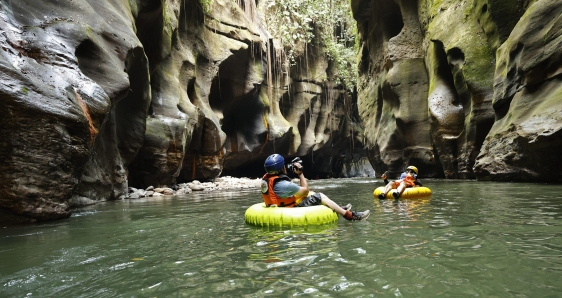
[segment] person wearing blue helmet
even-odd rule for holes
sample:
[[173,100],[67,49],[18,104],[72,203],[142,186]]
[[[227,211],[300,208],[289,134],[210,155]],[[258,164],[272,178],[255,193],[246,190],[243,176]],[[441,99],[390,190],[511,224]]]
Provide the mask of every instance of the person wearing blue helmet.
[[285,167],[284,158],[278,154],[272,154],[265,160],[264,167],[267,173],[262,177],[261,188],[262,196],[266,206],[276,205],[280,207],[304,207],[318,205],[322,204],[330,208],[348,220],[366,220],[370,214],[369,210],[361,212],[351,211],[351,204],[344,206],[340,206],[325,195],[321,193],[316,193],[309,196],[309,191],[307,179],[303,176],[303,167],[299,158],[295,158],[288,167],[299,177],[300,185],[294,184],[287,175],[287,167]]

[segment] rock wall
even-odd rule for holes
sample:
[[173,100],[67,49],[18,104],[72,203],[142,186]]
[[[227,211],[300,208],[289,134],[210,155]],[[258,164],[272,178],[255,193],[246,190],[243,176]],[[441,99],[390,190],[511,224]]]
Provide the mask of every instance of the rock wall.
[[496,68],[494,79],[493,107],[496,112],[497,119],[487,137],[474,167],[479,179],[495,180],[562,182],[562,159],[558,151],[562,144],[562,3],[558,1],[537,1],[528,8],[507,39],[499,48],[496,55]]
[[360,42],[358,92],[358,110],[365,127],[366,145],[369,157],[377,173],[387,170],[398,173],[411,163],[419,168],[422,176],[507,181],[545,181],[562,182],[560,165],[562,159],[555,151],[561,141],[562,95],[560,91],[562,40],[561,2],[552,0],[521,1],[481,0],[450,1],[446,0],[385,0],[381,1],[352,0],[353,16],[357,20]]
[[306,55],[293,67],[280,63],[280,51],[262,25],[254,1],[142,0],[85,0],[63,1],[31,0],[12,1],[0,1],[0,116],[0,181],[0,221],[21,222],[65,218],[70,216],[72,207],[126,197],[128,187],[166,186],[188,181],[213,179],[222,174],[244,174],[256,177],[263,173],[263,160],[271,153],[304,157],[307,175],[330,176],[362,175],[373,170],[364,164],[366,155],[361,142],[363,136],[354,99],[332,83],[334,75],[325,56],[319,54],[320,44],[311,45]]

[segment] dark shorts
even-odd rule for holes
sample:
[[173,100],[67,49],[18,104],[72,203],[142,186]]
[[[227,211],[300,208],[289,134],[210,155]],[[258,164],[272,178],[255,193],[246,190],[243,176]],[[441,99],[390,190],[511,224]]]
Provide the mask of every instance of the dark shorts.
[[321,199],[321,197],[320,193],[316,193],[310,196],[309,196],[301,201],[297,206],[298,207],[306,207],[320,205],[322,204]]

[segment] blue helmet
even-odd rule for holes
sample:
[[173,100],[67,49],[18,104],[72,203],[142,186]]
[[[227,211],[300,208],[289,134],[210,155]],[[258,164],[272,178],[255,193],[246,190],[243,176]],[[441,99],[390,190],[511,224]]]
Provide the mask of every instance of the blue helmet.
[[277,174],[281,171],[284,166],[284,159],[281,155],[277,154],[273,154],[266,158],[264,165],[265,169],[268,174]]

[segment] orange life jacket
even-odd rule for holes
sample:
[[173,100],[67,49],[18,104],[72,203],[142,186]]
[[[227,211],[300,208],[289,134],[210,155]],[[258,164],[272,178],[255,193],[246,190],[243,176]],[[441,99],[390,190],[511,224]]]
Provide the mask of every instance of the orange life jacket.
[[276,205],[279,207],[294,207],[296,204],[296,198],[294,195],[290,197],[286,198],[281,198],[274,193],[273,189],[275,184],[278,180],[282,180],[291,181],[291,179],[285,175],[273,175],[265,174],[262,179],[261,186],[262,197],[267,207],[271,205]]
[[401,177],[401,179],[397,180],[394,181],[394,185],[397,187],[399,186],[401,182],[403,182],[405,183],[407,187],[413,187],[415,186],[415,182],[417,179],[417,177],[411,174],[407,173],[405,176],[404,173]]

